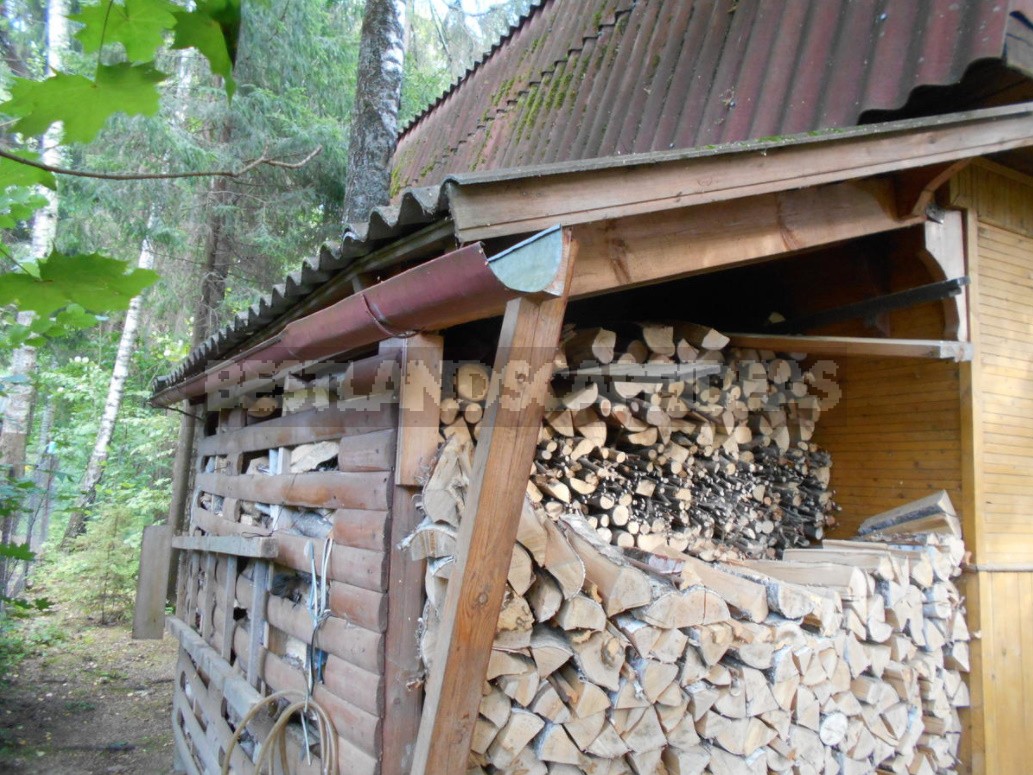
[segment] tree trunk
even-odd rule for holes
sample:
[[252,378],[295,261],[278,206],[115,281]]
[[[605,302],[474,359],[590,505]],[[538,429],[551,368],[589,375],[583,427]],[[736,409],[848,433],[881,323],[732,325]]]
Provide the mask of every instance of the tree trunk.
[[[32,411],[36,395],[33,379],[36,369],[37,355],[35,347],[22,346],[13,352],[9,374],[14,379],[9,389],[0,430],[0,476],[16,479],[23,475],[26,461],[26,445],[32,422]],[[68,48],[67,0],[50,0],[47,7],[47,69],[53,72],[61,70],[64,55]],[[47,199],[47,204],[36,213],[32,227],[32,255],[36,258],[44,258],[52,248],[57,226],[58,202],[56,192],[42,187],[39,192]],[[52,124],[42,139],[42,162],[49,165],[61,166],[63,161],[59,143],[63,125]],[[5,544],[14,536],[20,514],[16,512],[4,518],[2,529],[2,539]],[[11,565],[4,559],[0,564],[0,590],[5,589]],[[18,324],[26,326],[32,323],[35,314],[21,311],[17,316]]]
[[344,225],[367,220],[373,207],[388,203],[390,192],[390,177],[389,162],[397,140],[397,117],[401,91],[404,56],[403,38],[405,9],[402,0],[367,0],[361,34],[356,93],[351,123],[349,154],[345,185]]
[[[130,360],[135,349],[143,297],[142,293],[133,298],[127,311],[97,435],[80,487],[80,494],[75,511],[71,515],[61,543],[66,549],[73,539],[85,532],[86,511],[96,498],[96,488],[101,479],[111,439],[120,407],[129,370]],[[140,269],[151,269],[154,263],[154,253],[149,237],[144,237],[137,264]],[[147,223],[148,233],[155,227],[156,214],[153,205]]]

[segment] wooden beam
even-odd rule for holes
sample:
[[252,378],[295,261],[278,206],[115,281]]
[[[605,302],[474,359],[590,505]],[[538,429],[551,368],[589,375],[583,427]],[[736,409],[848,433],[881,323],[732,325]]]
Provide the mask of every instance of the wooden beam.
[[[918,254],[925,262],[933,277],[940,280],[968,275],[965,262],[963,216],[960,211],[946,211],[936,220],[927,220],[923,228],[923,248]],[[964,341],[970,341],[968,326],[968,308],[971,291],[966,287],[961,293],[943,301],[945,316],[945,336]]]
[[895,176],[897,191],[898,211],[902,214],[922,215],[930,204],[933,204],[936,191],[954,176],[972,162],[972,158],[965,158],[957,161],[940,163],[907,171]]
[[816,355],[898,357],[961,361],[969,361],[972,357],[972,346],[967,342],[908,339],[890,339],[855,337],[775,335],[742,333],[728,334],[731,346]]
[[893,184],[881,179],[858,181],[753,197],[732,203],[719,203],[671,212],[661,212],[575,227],[575,235],[581,246],[579,265],[571,290],[571,297],[581,297],[713,271],[899,228],[919,224],[921,217],[897,218]]
[[177,549],[185,551],[195,551],[255,558],[275,558],[278,552],[277,539],[268,537],[251,538],[242,536],[177,536],[172,539],[172,546]]
[[422,707],[421,663],[418,649],[418,629],[423,610],[425,562],[413,562],[402,544],[421,521],[422,515],[415,505],[415,496],[420,493],[419,479],[428,469],[438,446],[440,405],[444,339],[440,336],[419,334],[406,339],[387,341],[381,345],[381,353],[396,353],[401,363],[397,452],[390,524],[390,554],[388,558],[388,619],[385,637],[385,702],[383,714],[381,775],[406,775],[411,772]]
[[756,141],[688,152],[654,153],[592,163],[545,165],[530,176],[525,170],[512,175],[486,173],[454,176],[449,195],[457,235],[463,242],[536,231],[556,224],[571,225],[687,207],[833,183],[957,161],[1033,144],[1033,104],[1025,104],[831,131],[820,136],[797,136],[771,141]]
[[568,232],[563,235],[567,279],[562,296],[552,299],[519,298],[508,304],[502,326],[491,389],[475,457],[471,485],[457,540],[456,565],[452,572],[439,627],[438,644],[428,684],[413,764],[412,775],[451,775],[465,771],[483,684],[505,587],[508,568],[526,488],[523,474],[532,464],[555,353],[559,340],[576,246]]
[[135,599],[132,635],[134,639],[161,639],[164,631],[164,620],[171,556],[172,525],[161,524],[144,527],[141,550],[140,568]]

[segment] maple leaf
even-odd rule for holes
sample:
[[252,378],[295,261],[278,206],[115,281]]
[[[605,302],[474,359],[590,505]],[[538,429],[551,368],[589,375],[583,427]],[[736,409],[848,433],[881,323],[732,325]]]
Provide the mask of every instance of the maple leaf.
[[18,118],[12,129],[25,136],[41,135],[54,123],[63,122],[63,142],[88,142],[94,139],[109,117],[115,113],[154,115],[160,106],[157,85],[168,76],[148,64],[117,63],[98,67],[95,81],[80,75],[58,73],[42,81],[16,78],[10,90],[11,98],[0,106],[0,111]]
[[209,0],[198,3],[194,11],[176,13],[175,37],[171,49],[196,48],[208,61],[212,72],[223,77],[227,94],[232,97],[236,87],[232,72],[235,63],[240,26],[240,0]]
[[36,265],[37,276],[27,273],[11,273],[0,275],[0,305],[15,304],[22,310],[31,310],[42,316],[47,316],[64,307],[77,304],[83,309],[96,313],[127,309],[133,297],[158,279],[158,274],[150,270],[134,268],[129,270],[128,263],[97,254],[67,255],[54,250],[48,257]]
[[[51,172],[4,157],[0,157],[0,191],[9,186],[31,186],[40,185],[52,190],[56,190],[56,180]],[[10,152],[14,155],[32,161],[38,161],[40,155],[30,151],[19,150]]]
[[177,22],[173,13],[178,7],[167,0],[124,0],[124,4],[104,3],[84,8],[80,13],[68,16],[72,20],[86,25],[75,35],[83,44],[84,53],[98,52],[104,45],[111,43],[122,43],[128,59],[134,62],[148,62],[154,60],[158,48],[163,44],[166,31],[172,29]]

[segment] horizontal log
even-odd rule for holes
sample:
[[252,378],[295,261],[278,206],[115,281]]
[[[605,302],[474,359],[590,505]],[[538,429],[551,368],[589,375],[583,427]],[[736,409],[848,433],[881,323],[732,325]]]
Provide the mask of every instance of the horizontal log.
[[330,518],[333,526],[332,535],[336,543],[356,548],[382,552],[387,549],[388,535],[387,525],[389,517],[389,512],[382,510],[338,509]]
[[329,407],[312,409],[276,418],[237,430],[222,432],[201,439],[198,444],[198,453],[203,456],[232,454],[269,449],[362,434],[397,427],[398,408],[392,396],[384,396],[383,402],[377,407],[378,400],[366,399],[350,399],[346,401],[333,401]]
[[230,475],[214,473],[201,473],[197,475],[197,487],[201,491],[229,498],[273,504],[305,506],[320,508],[386,509],[389,505],[389,486],[390,474],[385,472],[363,473],[328,472],[313,472],[293,475]]
[[870,337],[810,336],[775,335],[735,333],[729,335],[734,347],[774,350],[780,352],[805,353],[811,355],[823,355],[896,357],[959,361],[970,361],[972,357],[972,346],[969,342],[911,339],[885,339]]
[[[329,578],[372,591],[382,592],[387,590],[387,567],[383,553],[336,544],[332,550]],[[317,562],[317,571],[322,570],[319,564],[323,542],[299,536],[277,534],[279,548],[276,560],[287,566],[303,572],[310,572],[310,563],[305,554],[305,546],[312,544]]]

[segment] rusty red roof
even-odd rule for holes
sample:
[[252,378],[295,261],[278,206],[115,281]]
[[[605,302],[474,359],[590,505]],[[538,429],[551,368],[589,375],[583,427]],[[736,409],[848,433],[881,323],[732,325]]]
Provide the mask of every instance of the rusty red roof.
[[[982,65],[996,62],[1029,73],[1033,43],[1033,0],[552,0],[544,0],[478,65],[402,133],[394,159],[394,189],[437,183],[449,174],[716,144],[859,124],[867,112],[900,110],[919,87],[953,85]],[[941,105],[927,99],[918,112],[947,112],[992,98],[986,89],[976,94],[943,93]],[[993,91],[1003,87],[1000,68],[993,73]]]

